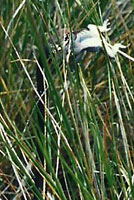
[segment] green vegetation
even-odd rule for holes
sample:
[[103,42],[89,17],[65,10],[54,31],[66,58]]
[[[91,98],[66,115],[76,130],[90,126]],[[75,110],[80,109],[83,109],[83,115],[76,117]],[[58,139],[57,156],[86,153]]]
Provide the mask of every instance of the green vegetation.
[[[134,63],[129,59],[118,54],[117,59],[111,59],[104,53],[87,53],[83,56],[78,64],[73,61],[67,65],[63,53],[51,53],[48,60],[44,53],[44,46],[48,48],[48,38],[54,44],[53,35],[60,41],[59,32],[63,28],[68,28],[72,30],[78,30],[85,27],[91,23],[99,25],[106,19],[110,19],[111,29],[109,37],[112,44],[120,42],[129,47],[124,51],[133,58],[134,56],[134,29],[133,25],[134,17],[134,1],[126,0],[105,0],[101,1],[93,0],[24,0],[5,0],[0,3],[0,105],[0,196],[2,200],[19,199],[32,199],[35,195],[37,200],[47,199],[74,200],[123,200],[134,200],[134,68],[133,70]],[[36,75],[37,66],[40,67],[38,60],[39,56],[43,64],[44,94],[44,133],[42,133],[38,122],[39,109],[37,105],[39,101],[39,94],[37,90]],[[35,168],[39,172],[43,179],[43,196],[34,182],[34,172]],[[40,158],[39,151],[43,153],[44,164],[41,163]]]

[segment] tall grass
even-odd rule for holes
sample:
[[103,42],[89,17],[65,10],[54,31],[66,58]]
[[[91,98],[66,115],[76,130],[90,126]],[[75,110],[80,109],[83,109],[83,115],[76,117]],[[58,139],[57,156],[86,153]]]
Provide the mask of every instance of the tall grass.
[[[53,52],[48,41],[49,41],[55,46],[54,36],[60,45],[61,39],[58,32],[65,28],[72,30],[78,30],[85,27],[90,23],[101,24],[105,19],[109,18],[111,23],[111,30],[108,36],[113,43],[120,42],[128,46],[126,53],[132,57],[134,56],[133,13],[134,5],[133,1],[126,0],[118,1],[113,0],[105,1],[97,1],[81,0],[71,1],[64,0],[60,1],[56,0],[27,1],[23,0],[15,1],[6,0],[1,2],[0,9],[1,16],[0,19],[0,68],[0,195],[2,199],[40,199],[97,200],[134,199],[134,122],[134,76],[133,67],[134,63],[130,60],[118,54],[116,59],[109,59],[106,55],[101,52],[97,53],[86,53],[77,64],[73,58],[71,63],[66,63],[64,53],[60,52]],[[43,77],[44,85],[43,99],[37,89],[36,70],[38,66]],[[39,117],[38,103],[42,101],[44,108],[44,114],[43,121],[44,125],[43,134],[38,121]],[[43,188],[40,189],[34,182],[36,177],[35,170],[43,181]],[[47,58],[43,48],[49,49],[49,58]],[[40,154],[44,157],[42,162]]]

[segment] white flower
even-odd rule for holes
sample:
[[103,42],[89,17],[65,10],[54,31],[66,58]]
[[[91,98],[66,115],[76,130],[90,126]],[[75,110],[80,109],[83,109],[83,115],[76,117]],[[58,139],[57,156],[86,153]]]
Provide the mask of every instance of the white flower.
[[[119,43],[113,45],[113,46],[109,44],[102,33],[108,32],[111,29],[107,27],[110,25],[109,20],[105,20],[102,26],[97,26],[93,24],[89,24],[85,29],[77,33],[72,33],[72,37],[73,41],[71,41],[71,36],[67,38],[69,39],[63,42],[63,49],[66,51],[70,52],[70,48],[74,47],[73,48],[74,53],[78,55],[79,54],[83,51],[93,52],[97,52],[100,49],[105,49],[105,50],[110,57],[113,58],[115,57],[120,48],[126,48],[125,46]],[[69,54],[70,56],[70,53]]]
[[119,50],[120,49],[126,48],[127,47],[119,43],[114,44],[113,46],[109,44],[105,41],[104,40],[105,49],[108,55],[112,58],[114,58]]

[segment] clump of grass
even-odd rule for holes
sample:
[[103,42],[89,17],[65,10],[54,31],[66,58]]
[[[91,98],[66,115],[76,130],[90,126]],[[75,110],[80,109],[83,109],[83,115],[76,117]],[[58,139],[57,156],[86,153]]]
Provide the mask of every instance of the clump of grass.
[[[61,41],[57,31],[67,27],[76,30],[82,28],[91,23],[99,24],[106,19],[110,19],[112,28],[109,37],[113,43],[119,41],[128,46],[126,53],[133,58],[133,4],[128,1],[105,1],[98,3],[98,1],[84,1],[80,0],[74,1],[30,1],[15,1],[9,2],[8,0],[3,2],[0,8],[1,15],[0,24],[1,29],[0,34],[1,43],[0,56],[0,67],[1,71],[0,80],[1,84],[0,99],[0,185],[0,196],[4,199],[48,199],[92,199],[134,199],[134,177],[133,154],[134,145],[133,132],[134,91],[133,62],[129,59],[125,58],[120,55],[114,60],[110,60],[107,56],[102,53],[92,54],[86,54],[81,58],[80,63],[71,62],[71,64],[66,64],[64,55],[52,52],[48,42],[48,37],[50,42],[55,45],[54,35],[60,43]],[[37,89],[36,76],[36,70],[38,66],[44,82],[44,92],[42,97]],[[39,102],[43,103],[44,109],[44,114],[42,120],[44,126],[43,133],[38,120],[39,113],[38,104]],[[36,171],[43,182],[43,188],[40,190],[34,182],[36,174]],[[49,58],[45,58],[44,47],[49,49]]]

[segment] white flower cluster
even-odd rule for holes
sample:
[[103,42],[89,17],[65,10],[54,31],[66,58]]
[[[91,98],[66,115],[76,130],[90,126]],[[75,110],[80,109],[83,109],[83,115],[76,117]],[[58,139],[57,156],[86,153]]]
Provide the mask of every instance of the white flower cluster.
[[111,44],[107,42],[106,38],[104,37],[104,33],[108,32],[111,29],[107,27],[110,25],[109,20],[105,20],[102,26],[97,26],[93,24],[89,24],[85,29],[81,31],[76,33],[74,32],[73,31],[72,36],[67,36],[64,41],[63,44],[63,48],[70,56],[70,53],[73,45],[73,52],[78,55],[82,52],[84,51],[91,52],[95,52],[99,50],[100,49],[102,49],[106,51],[109,57],[114,58],[115,58],[116,55],[120,48],[125,48],[127,47],[119,43],[112,45]]

